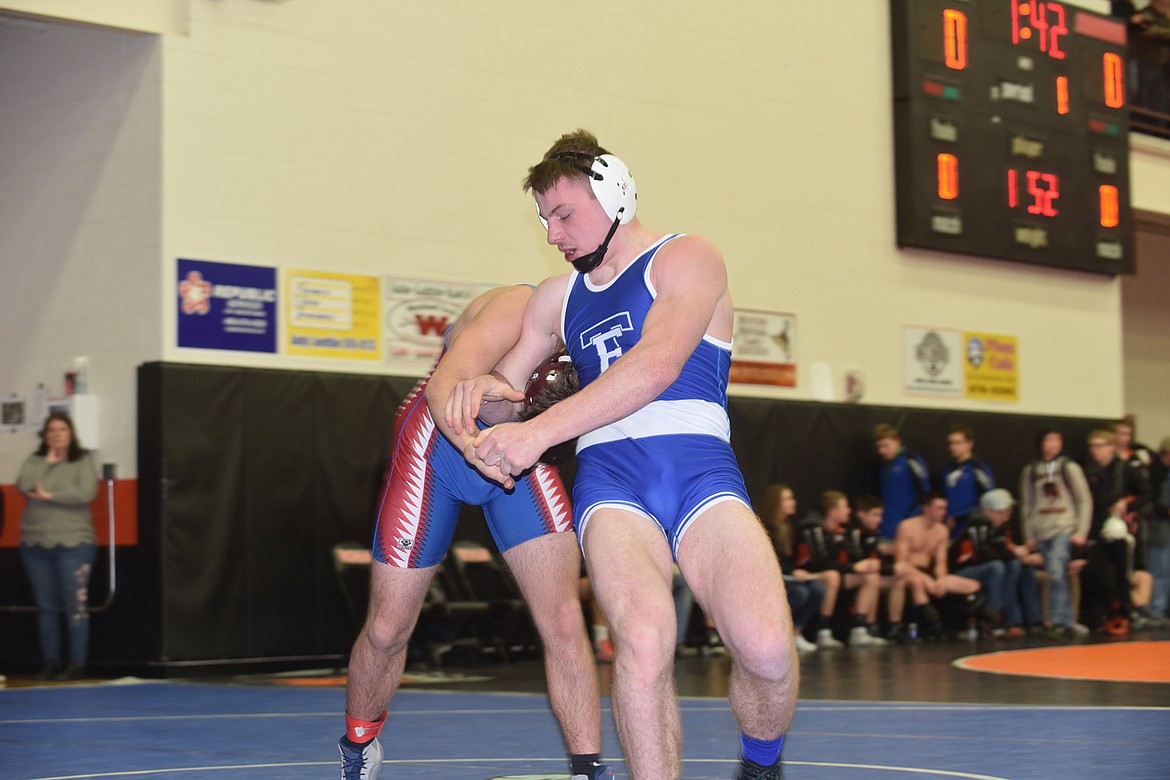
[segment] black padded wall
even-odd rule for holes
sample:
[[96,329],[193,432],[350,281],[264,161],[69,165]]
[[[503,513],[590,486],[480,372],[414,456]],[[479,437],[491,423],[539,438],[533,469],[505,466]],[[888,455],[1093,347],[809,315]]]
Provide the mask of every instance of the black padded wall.
[[331,555],[335,543],[368,540],[394,413],[413,381],[399,378],[151,363],[141,369],[142,387],[156,386],[160,399],[156,441],[143,444],[141,456],[160,465],[156,481],[139,480],[143,491],[154,493],[142,506],[157,507],[157,517],[142,516],[141,523],[158,523],[162,624],[161,662],[169,664],[194,661],[294,657],[331,657],[346,653],[353,638],[352,623],[335,580]]

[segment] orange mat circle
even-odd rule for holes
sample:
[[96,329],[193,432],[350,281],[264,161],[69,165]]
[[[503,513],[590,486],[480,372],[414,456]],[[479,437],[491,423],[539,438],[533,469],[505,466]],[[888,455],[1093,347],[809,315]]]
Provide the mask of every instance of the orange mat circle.
[[1170,642],[1135,641],[1114,643],[1077,645],[1003,651],[961,658],[953,664],[962,669],[999,674],[1102,681],[1157,683],[1170,683]]

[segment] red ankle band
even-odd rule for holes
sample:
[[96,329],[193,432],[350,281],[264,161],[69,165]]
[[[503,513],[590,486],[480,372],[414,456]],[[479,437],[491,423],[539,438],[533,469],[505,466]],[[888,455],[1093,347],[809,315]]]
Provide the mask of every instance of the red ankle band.
[[346,714],[345,718],[347,739],[356,744],[366,744],[378,736],[385,721],[387,712],[383,711],[377,721],[367,721],[352,717]]

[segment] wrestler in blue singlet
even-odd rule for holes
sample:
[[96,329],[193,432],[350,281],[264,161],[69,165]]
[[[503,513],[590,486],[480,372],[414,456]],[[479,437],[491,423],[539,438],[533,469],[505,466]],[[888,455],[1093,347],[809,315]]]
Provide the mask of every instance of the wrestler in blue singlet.
[[[617,507],[641,514],[656,522],[667,536],[676,557],[680,538],[694,518],[714,503],[735,499],[750,507],[744,482],[730,445],[730,427],[727,414],[727,387],[732,345],[705,335],[685,364],[677,380],[650,404],[622,419],[579,437],[577,448],[578,467],[573,492],[576,533],[581,536],[592,512],[603,507]],[[649,279],[656,251],[678,234],[659,239],[605,286],[592,285],[587,276],[574,272],[569,281],[561,318],[561,331],[584,388],[640,340],[644,319],[657,294]]]

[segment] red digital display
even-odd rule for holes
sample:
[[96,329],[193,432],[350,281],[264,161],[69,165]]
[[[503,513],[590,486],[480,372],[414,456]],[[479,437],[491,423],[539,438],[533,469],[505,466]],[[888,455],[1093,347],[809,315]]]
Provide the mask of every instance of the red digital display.
[[938,196],[945,200],[952,200],[958,196],[959,190],[958,161],[954,155],[944,153],[938,155],[937,161],[938,169]]
[[1038,45],[1039,51],[1055,59],[1064,59],[1066,54],[1061,48],[1061,38],[1068,34],[1066,10],[1060,2],[1021,2],[1021,0],[1012,0],[1012,43],[1018,45],[1031,41]]
[[1101,185],[1099,189],[1100,209],[1100,226],[1108,228],[1117,227],[1120,221],[1119,204],[1119,195],[1117,187],[1112,185]]
[[1118,53],[1106,52],[1103,56],[1103,69],[1104,101],[1105,105],[1111,108],[1122,108],[1125,104],[1125,82],[1124,77],[1125,69],[1124,60]]
[[963,12],[948,8],[943,11],[944,20],[943,25],[944,35],[945,63],[947,67],[956,70],[961,70],[966,67],[967,59],[967,17]]

